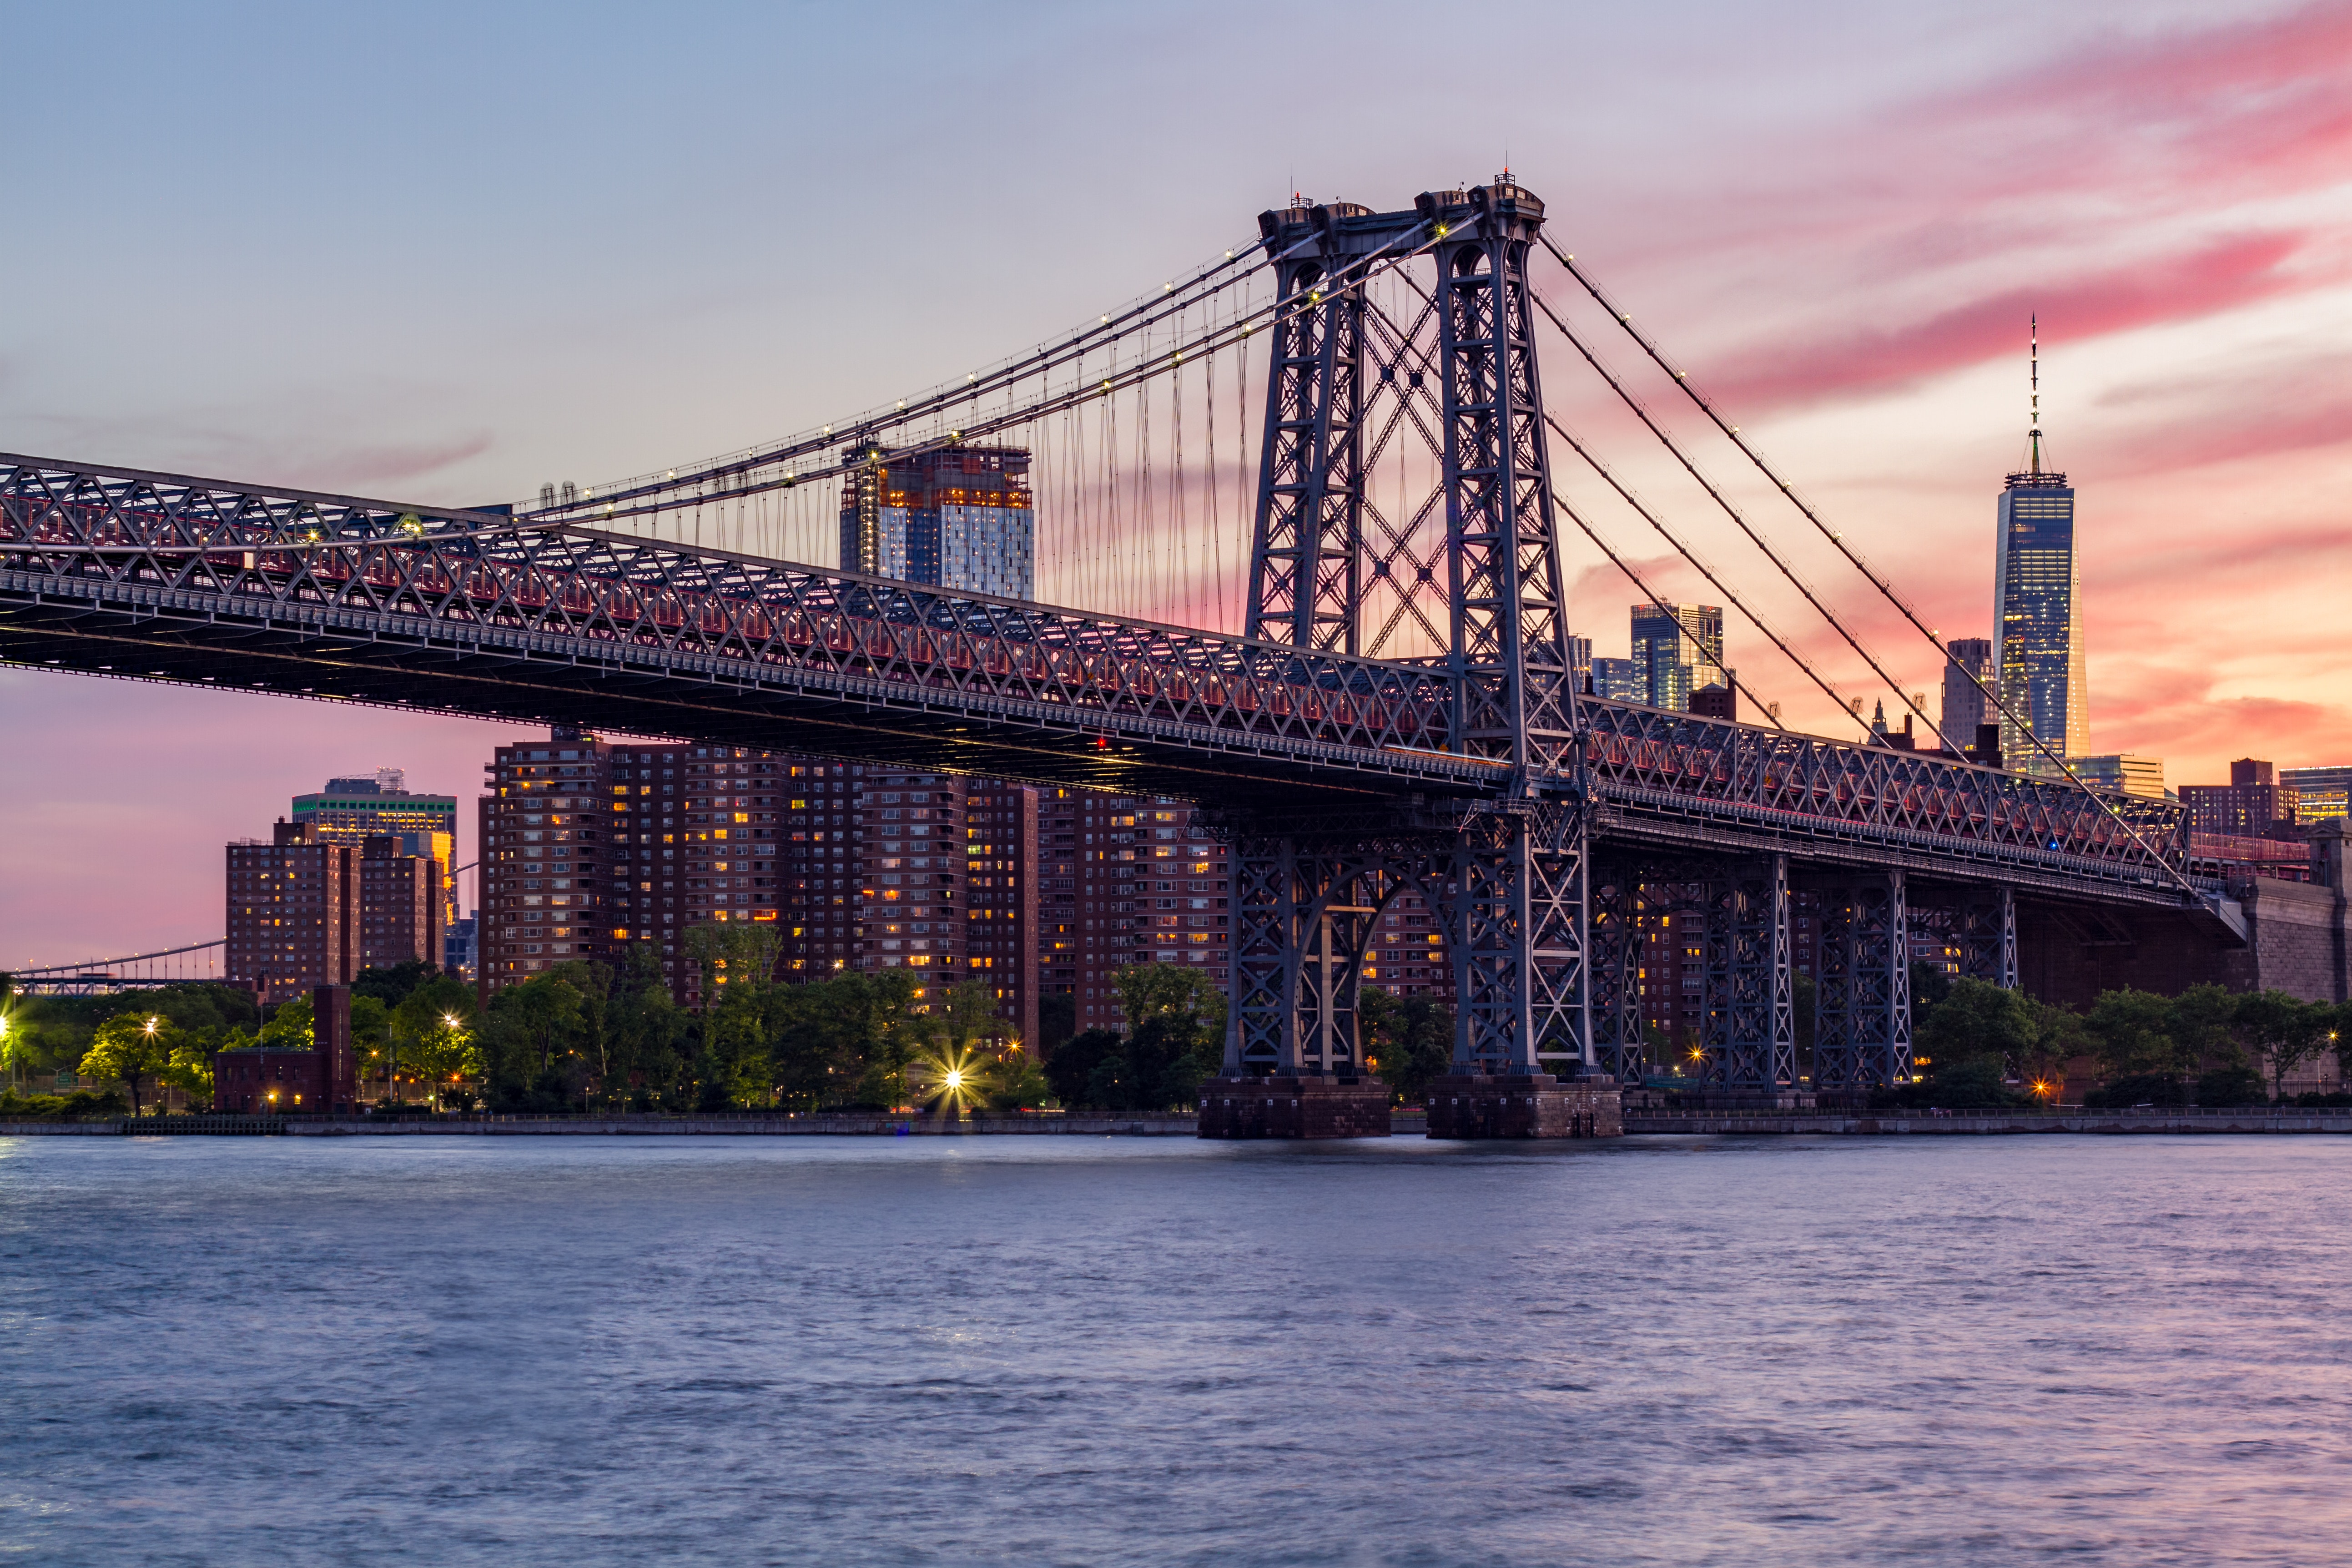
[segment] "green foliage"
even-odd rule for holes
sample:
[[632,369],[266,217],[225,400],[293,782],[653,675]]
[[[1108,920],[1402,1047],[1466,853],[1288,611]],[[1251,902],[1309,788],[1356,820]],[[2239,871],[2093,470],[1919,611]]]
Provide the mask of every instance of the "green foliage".
[[1016,1049],[1005,1053],[995,1064],[987,1080],[986,1100],[991,1108],[999,1110],[1034,1110],[1052,1095],[1051,1086],[1034,1059],[1025,1051]]
[[2167,1076],[2176,1079],[2196,1068],[2195,1058],[2181,1050],[2170,1033],[2171,1009],[2169,999],[2153,993],[2128,989],[2102,993],[2085,1018],[2085,1030],[2103,1077],[2114,1079]]
[[130,1005],[168,1020],[191,1039],[218,1041],[236,1027],[257,1028],[261,1017],[248,993],[236,988],[201,982],[154,988],[140,994],[134,1002],[121,995],[15,998],[5,1041],[11,1073],[29,1074],[73,1068],[89,1050],[100,1024]]
[[83,1076],[121,1085],[129,1093],[133,1115],[143,1113],[142,1092],[144,1086],[158,1078],[171,1064],[174,1047],[184,1043],[184,1032],[161,1016],[142,1011],[120,1013],[100,1024],[79,1069]]
[[2178,1107],[2190,1104],[2190,1091],[2179,1075],[2165,1071],[2126,1075],[2102,1088],[2090,1090],[2084,1097],[2085,1107],[2127,1109],[2135,1106]]
[[1058,1048],[1042,1068],[1056,1099],[1066,1108],[1103,1103],[1094,1097],[1094,1087],[1106,1064],[1116,1058],[1118,1067],[1100,1079],[1106,1087],[1124,1078],[1123,1037],[1117,1031],[1097,1028],[1082,1031]]
[[120,1118],[131,1109],[120,1090],[110,1090],[96,1095],[81,1089],[69,1096],[46,1095],[20,1095],[12,1090],[0,1090],[0,1120],[79,1120]]
[[1359,994],[1360,1020],[1368,1063],[1390,1087],[1394,1105],[1421,1104],[1429,1080],[1446,1072],[1451,1066],[1455,1024],[1451,1011],[1434,998],[1423,995],[1399,998],[1381,989],[1368,986]]
[[1202,972],[1181,965],[1155,963],[1122,969],[1112,978],[1129,1032],[1097,1029],[1082,1032],[1056,1050],[1045,1065],[1045,1075],[1061,1103],[1127,1112],[1191,1106],[1202,1081],[1220,1069],[1224,1026],[1224,999]]
[[1076,998],[1073,992],[1056,992],[1040,997],[1038,1011],[1038,1039],[1028,1044],[1041,1058],[1049,1057],[1076,1033]]
[[2197,1078],[2194,1089],[2195,1101],[2199,1106],[2226,1108],[2265,1105],[2272,1098],[2260,1072],[2242,1064],[2220,1067],[2207,1070]]
[[1942,1068],[1987,1058],[2001,1068],[2021,1064],[2035,1047],[2040,1031],[2035,1004],[2021,993],[1963,976],[1949,983],[1945,998],[1914,1030],[1917,1050],[1940,1075]]
[[304,993],[279,1005],[261,1028],[257,1042],[265,1048],[293,1050],[315,1049],[313,1003],[310,994]]
[[2330,1035],[2337,1024],[2338,1011],[2333,1005],[2307,1003],[2282,991],[2270,990],[2237,996],[2231,1020],[2243,1043],[2267,1063],[2275,1098],[2284,1098],[2284,1080],[2288,1074],[2328,1050],[2335,1043]]
[[388,1011],[399,1005],[419,987],[441,976],[441,971],[426,960],[413,960],[393,966],[363,969],[352,983],[354,1015],[361,998],[373,999]]

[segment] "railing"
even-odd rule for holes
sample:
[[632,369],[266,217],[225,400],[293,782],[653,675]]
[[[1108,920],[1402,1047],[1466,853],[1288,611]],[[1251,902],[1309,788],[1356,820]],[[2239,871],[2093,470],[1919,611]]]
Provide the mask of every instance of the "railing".
[[[498,517],[0,455],[0,575],[13,589],[257,618],[377,637],[409,632],[441,644],[488,646],[519,633],[583,658],[684,666],[703,678],[734,668],[756,682],[824,682],[851,699],[982,701],[1057,723],[1212,734],[1253,744],[1348,748],[1395,768],[1486,788],[1500,764],[1453,750],[1454,679],[1439,661],[1353,658],[1218,634]],[[1587,699],[1589,766],[1602,797],[1636,814],[1731,813],[1768,829],[1912,843],[1941,856],[1990,852],[2095,879],[2175,882],[2189,861],[2179,807],[2133,796],[2095,801],[2074,786],[1900,752]]]

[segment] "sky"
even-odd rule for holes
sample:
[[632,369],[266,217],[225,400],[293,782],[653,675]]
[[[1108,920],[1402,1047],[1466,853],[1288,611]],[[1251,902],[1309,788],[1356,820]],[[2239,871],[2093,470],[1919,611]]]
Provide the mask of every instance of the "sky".
[[[2039,315],[2048,451],[2079,488],[2093,749],[2161,755],[2170,784],[2223,780],[2231,757],[2352,763],[2352,5],[1720,4],[968,5],[147,5],[0,4],[13,68],[0,104],[0,162],[18,213],[0,258],[0,449],[450,505],[525,496],[551,479],[618,477],[717,453],[882,402],[1047,337],[1243,237],[1293,192],[1387,207],[1505,167],[1549,202],[1549,227],[1945,637],[1990,631],[1993,498],[2024,453],[2026,317]],[[515,726],[0,668],[0,966],[102,957],[218,935],[224,843],[268,827],[329,773],[404,766],[414,789],[475,796],[484,760]],[[1718,442],[1701,458],[1905,687],[1933,689],[1936,657]],[[1657,456],[1630,455],[1622,468],[1809,657],[1862,692],[1861,663]],[[1580,540],[1570,548],[1575,619],[1604,654],[1623,652],[1629,587]],[[1735,615],[1731,658],[1803,726],[1835,731],[1835,711]],[[1547,392],[1572,425],[1620,447],[1626,426],[1546,347]],[[1663,593],[1717,599],[1626,513],[1606,527]],[[1679,436],[1701,422],[1654,382],[1644,394]]]

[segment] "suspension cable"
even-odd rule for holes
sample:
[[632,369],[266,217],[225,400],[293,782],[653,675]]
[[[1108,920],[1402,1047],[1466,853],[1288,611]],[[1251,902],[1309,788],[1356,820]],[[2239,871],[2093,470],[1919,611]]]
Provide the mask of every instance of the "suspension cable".
[[1588,293],[1777,489],[1902,616],[1943,656],[1946,668],[1958,668],[1997,710],[2049,761],[2189,892],[2197,890],[2185,876],[2166,862],[2111,802],[2094,788],[2002,700],[1997,689],[1951,657],[1948,648],[1894,586],[1833,530],[1712,405],[1656,345],[1549,237],[1541,236],[1543,245]]
[[[1548,409],[1542,415],[1547,425],[1565,440],[1671,547],[1703,575],[1748,620],[1840,707],[1859,721],[1844,697],[1791,647],[1763,616],[1740,598],[1699,555],[1618,479],[1612,470]],[[1396,350],[1427,374],[1430,367],[1426,351],[1376,305],[1368,314],[1388,330]],[[1668,601],[1656,597],[1574,510],[1555,495],[1555,501],[1654,604],[1663,607]],[[1748,689],[1719,658],[1709,660],[1736,690],[1743,690],[1776,729],[1785,729],[1779,717]],[[1418,292],[1418,280],[1406,279]],[[1425,292],[1421,297],[1434,309]]]
[[[919,454],[1028,424],[1058,409],[1129,389],[1172,372],[1184,357],[1222,352],[1265,327],[1276,327],[1319,304],[1318,296],[1277,299],[1240,314],[1234,321],[1208,327],[1171,354],[1155,353],[1121,370],[1114,363],[1098,384],[1077,383],[1027,405],[950,431],[948,436],[911,444],[902,451]],[[1413,226],[1330,275],[1318,293],[1326,295],[1400,268],[1438,243],[1434,237],[1422,238],[1409,249],[1390,254],[1394,247],[1425,234],[1433,226],[1425,223]],[[866,458],[855,456],[806,470],[789,470],[779,478],[754,481],[746,468],[735,472],[737,483],[723,493],[737,497],[842,476],[860,467]],[[593,528],[625,518],[664,513],[674,507],[657,494],[650,501],[624,508],[609,500],[602,510],[583,517],[558,519],[543,515],[521,526],[561,525]]]
[[[1654,604],[1664,604],[1630,563],[1622,558],[1595,528],[1570,504],[1555,496],[1553,505],[1571,521],[1634,585],[1639,593]],[[1764,703],[1751,688],[1739,679],[1733,669],[1718,663],[1717,668],[1736,690],[1744,693],[1761,713],[1769,719],[1774,728],[1784,731],[1785,727],[1769,704]]]
[[1832,610],[1657,423],[1643,405],[1604,364],[1531,285],[1528,296],[1592,369],[1749,539],[1842,638],[1895,694],[1899,701],[1925,721],[1945,749],[1958,753],[1949,739]]

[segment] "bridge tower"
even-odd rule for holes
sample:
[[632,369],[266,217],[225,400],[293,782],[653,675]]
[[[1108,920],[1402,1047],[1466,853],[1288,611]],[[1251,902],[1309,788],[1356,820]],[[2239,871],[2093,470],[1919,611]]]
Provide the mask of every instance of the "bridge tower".
[[[1532,193],[1501,179],[1486,186],[1421,195],[1412,209],[1381,214],[1355,204],[1297,205],[1260,216],[1285,309],[1274,332],[1245,628],[1251,638],[1323,652],[1386,657],[1371,599],[1438,634],[1439,651],[1414,656],[1451,677],[1450,750],[1492,763],[1494,786],[1480,795],[1344,818],[1302,819],[1276,805],[1233,816],[1235,925],[1224,1083],[1265,1077],[1308,1086],[1294,1134],[1361,1130],[1350,1112],[1318,1129],[1311,1095],[1344,1095],[1367,1075],[1356,1000],[1381,914],[1402,891],[1418,890],[1443,924],[1458,1000],[1454,1078],[1470,1097],[1506,1098],[1498,1081],[1549,1093],[1555,1068],[1580,1076],[1594,1062],[1587,975],[1587,823],[1578,747],[1578,715],[1526,267],[1545,212]],[[1424,432],[1440,477],[1427,531],[1378,516],[1366,494],[1367,443],[1405,425]],[[1392,319],[1368,297],[1367,274],[1402,257],[1417,307],[1410,322]],[[1404,416],[1372,433],[1383,409]]]

